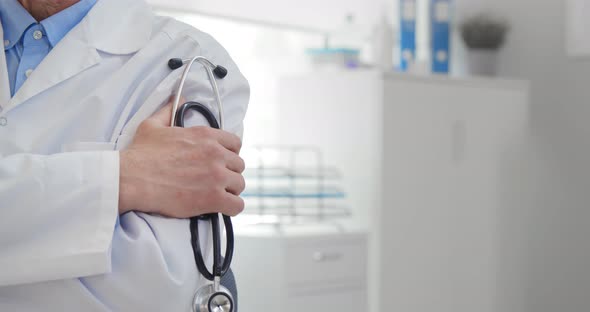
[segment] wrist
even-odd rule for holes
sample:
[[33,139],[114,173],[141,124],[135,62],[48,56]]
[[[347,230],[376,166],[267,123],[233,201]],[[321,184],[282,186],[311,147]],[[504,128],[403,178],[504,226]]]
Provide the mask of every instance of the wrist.
[[133,210],[134,204],[134,200],[136,191],[132,182],[131,184],[129,172],[130,171],[129,160],[129,154],[125,151],[121,151],[119,156],[120,161],[119,192],[119,214],[121,215],[130,211]]

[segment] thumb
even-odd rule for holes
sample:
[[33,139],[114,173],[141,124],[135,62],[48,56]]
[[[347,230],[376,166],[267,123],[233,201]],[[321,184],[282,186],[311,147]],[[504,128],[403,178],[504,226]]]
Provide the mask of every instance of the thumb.
[[[172,111],[174,100],[174,96],[171,96],[168,103],[150,117],[151,120],[156,124],[163,127],[168,127],[172,126],[170,124]],[[184,103],[185,99],[181,97],[179,103]]]

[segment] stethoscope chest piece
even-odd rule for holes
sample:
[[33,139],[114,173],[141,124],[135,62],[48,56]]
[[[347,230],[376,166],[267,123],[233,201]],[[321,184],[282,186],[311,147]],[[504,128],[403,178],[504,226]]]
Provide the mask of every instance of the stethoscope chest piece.
[[234,303],[233,298],[229,290],[222,286],[220,286],[220,291],[215,291],[214,285],[207,285],[207,286],[200,288],[195,295],[193,302],[193,312],[233,312]]

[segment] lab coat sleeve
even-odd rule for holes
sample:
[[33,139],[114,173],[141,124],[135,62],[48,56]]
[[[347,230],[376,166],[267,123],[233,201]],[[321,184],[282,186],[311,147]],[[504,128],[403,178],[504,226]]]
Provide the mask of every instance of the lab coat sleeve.
[[69,278],[103,273],[109,271],[111,262],[110,248],[118,211],[119,154],[113,150],[92,152],[65,153],[46,156],[25,154],[18,154],[0,158],[0,269],[0,286],[13,285]]

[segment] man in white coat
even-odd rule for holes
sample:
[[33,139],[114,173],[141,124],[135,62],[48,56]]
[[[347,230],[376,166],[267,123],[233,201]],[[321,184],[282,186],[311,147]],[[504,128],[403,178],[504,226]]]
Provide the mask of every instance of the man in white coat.
[[[244,190],[244,162],[239,156],[243,123],[249,97],[248,83],[225,50],[208,35],[172,19],[154,16],[144,0],[0,0],[0,37],[4,39],[5,53],[0,53],[0,311],[190,311],[194,292],[207,282],[195,268],[187,218],[213,212],[235,215],[243,210],[244,204],[238,195]],[[171,71],[167,66],[169,58],[190,58],[199,54],[229,69],[229,75],[218,83],[224,107],[226,132],[210,129],[199,115],[189,115],[184,123],[194,127],[185,129],[169,127],[171,108],[168,102],[177,86],[182,70]],[[216,114],[215,100],[205,71],[196,65],[188,78],[184,98],[205,104]],[[211,253],[207,229],[200,232],[206,253]]]

